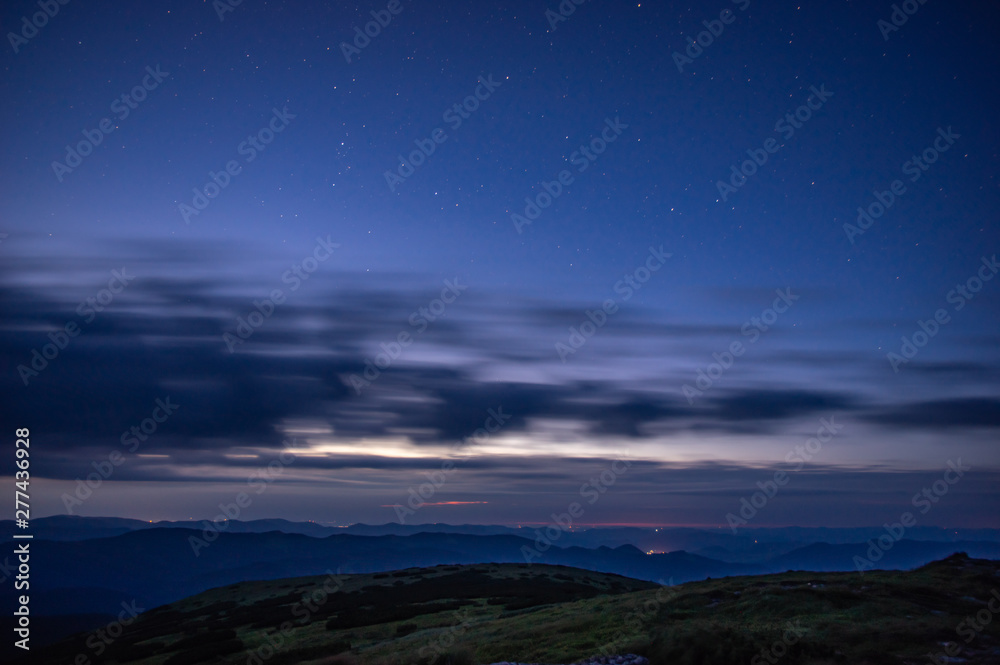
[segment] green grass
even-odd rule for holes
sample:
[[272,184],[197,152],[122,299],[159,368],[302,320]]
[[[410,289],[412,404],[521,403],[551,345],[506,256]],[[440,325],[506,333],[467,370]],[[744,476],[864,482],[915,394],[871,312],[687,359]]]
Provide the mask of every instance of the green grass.
[[[944,642],[961,640],[955,630],[961,620],[985,608],[992,590],[1000,588],[1000,562],[971,560],[959,555],[912,572],[795,573],[710,580],[668,588],[623,577],[561,567],[515,565],[445,566],[377,574],[344,576],[334,594],[318,593],[331,579],[316,577],[246,583],[212,590],[145,614],[103,656],[100,663],[153,665],[242,664],[259,648],[269,665],[321,664],[340,653],[339,662],[363,665],[470,665],[506,660],[565,664],[600,653],[641,653],[656,663],[703,665],[747,663],[767,649],[781,665],[842,663],[846,665],[928,663],[927,653],[940,651]],[[1000,663],[1000,619],[999,615],[959,654],[970,664]],[[44,651],[34,663],[68,663],[84,648],[81,638]],[[267,636],[281,645],[273,654]],[[314,598],[312,608],[303,604],[303,598]]]

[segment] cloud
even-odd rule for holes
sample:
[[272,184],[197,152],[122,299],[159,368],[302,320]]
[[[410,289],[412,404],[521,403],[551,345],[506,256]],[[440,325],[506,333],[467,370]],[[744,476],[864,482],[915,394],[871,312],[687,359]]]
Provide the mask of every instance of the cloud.
[[723,421],[757,421],[791,419],[815,413],[826,413],[850,410],[854,409],[854,400],[846,395],[802,390],[744,390],[737,392],[733,392],[710,400],[714,408],[713,417]]
[[867,421],[886,427],[913,429],[931,428],[938,429],[977,428],[1000,428],[1000,400],[992,398],[957,398],[950,399],[903,404],[878,410],[863,417]]
[[[566,323],[578,320],[580,311],[533,297],[500,301],[472,287],[360,396],[348,385],[349,375],[364,372],[365,360],[402,331],[415,333],[408,316],[440,293],[441,285],[421,276],[382,275],[360,283],[345,273],[318,274],[287,300],[247,343],[231,354],[222,339],[268,290],[281,283],[277,276],[249,285],[230,279],[222,267],[214,274],[170,273],[161,260],[144,264],[137,280],[86,326],[74,310],[81,299],[101,288],[110,261],[77,261],[67,269],[67,279],[77,287],[71,292],[39,279],[24,262],[2,272],[6,286],[0,292],[0,398],[21,423],[45,432],[47,449],[64,458],[43,463],[54,474],[72,475],[70,469],[94,458],[92,451],[119,448],[121,434],[151,415],[156,399],[169,397],[182,408],[143,445],[143,453],[168,455],[173,465],[240,465],[222,458],[226,453],[278,449],[292,422],[318,423],[340,442],[404,440],[418,450],[462,441],[483,425],[487,409],[500,407],[513,416],[502,434],[533,437],[540,423],[560,424],[593,441],[644,439],[703,432],[733,436],[780,435],[801,418],[835,412],[857,415],[886,429],[1000,427],[1000,403],[990,398],[914,402],[870,409],[872,385],[817,391],[824,375],[837,369],[819,352],[769,351],[768,366],[787,368],[788,388],[762,390],[734,374],[693,407],[680,394],[679,366],[690,358],[661,351],[665,340],[683,337],[685,345],[701,344],[700,356],[709,357],[725,327],[700,323],[657,322],[638,308],[601,331],[612,358],[638,358],[638,364],[612,362],[607,354],[583,355],[562,366],[550,348]],[[68,321],[79,322],[83,331],[25,388],[15,370]],[[365,463],[376,469],[392,466],[384,460],[370,461],[361,449],[359,455],[307,461],[315,468],[339,468]],[[974,363],[941,364],[940,372],[976,375]],[[210,251],[203,248],[193,253],[203,259]]]

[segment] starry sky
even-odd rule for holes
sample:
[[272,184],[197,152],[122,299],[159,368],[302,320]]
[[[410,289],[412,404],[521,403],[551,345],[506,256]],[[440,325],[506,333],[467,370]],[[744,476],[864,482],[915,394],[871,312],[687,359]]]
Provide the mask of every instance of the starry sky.
[[[789,479],[750,525],[863,526],[895,520],[954,463],[970,468],[918,518],[923,526],[1000,527],[1000,306],[996,86],[1000,16],[993,3],[890,2],[763,3],[741,0],[699,4],[525,1],[488,4],[399,0],[354,4],[262,1],[51,4],[14,0],[3,5],[3,171],[0,225],[0,409],[7,439],[30,427],[33,513],[208,520],[242,491],[252,496],[240,517],[378,523],[400,520],[398,506],[415,507],[406,522],[540,524],[599,484],[579,523],[718,526],[777,471]],[[14,475],[13,455],[4,455],[0,474]]]

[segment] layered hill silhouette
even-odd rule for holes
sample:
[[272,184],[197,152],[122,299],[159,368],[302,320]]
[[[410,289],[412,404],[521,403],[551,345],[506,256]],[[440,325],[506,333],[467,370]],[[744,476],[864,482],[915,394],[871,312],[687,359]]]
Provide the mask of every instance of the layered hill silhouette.
[[[836,544],[860,543],[884,534],[883,527],[828,528],[824,527],[788,527],[740,529],[736,535],[726,528],[663,527],[603,527],[566,530],[559,538],[559,546],[610,547],[631,544],[645,551],[668,551],[683,550],[722,560],[745,563],[754,559],[765,559],[777,553],[817,542]],[[536,526],[513,527],[500,525],[404,524],[392,523],[373,525],[360,523],[342,527],[309,522],[295,522],[283,519],[260,519],[251,521],[226,520],[223,530],[228,533],[263,533],[275,531],[321,537],[340,534],[371,536],[396,535],[404,536],[419,533],[448,533],[468,535],[507,535],[533,538]],[[133,531],[160,528],[202,529],[210,524],[206,521],[167,521],[149,522],[126,518],[59,515],[33,519],[32,530],[36,538],[48,540],[81,540],[119,535]],[[1000,541],[1000,529],[947,529],[936,527],[916,526],[906,531],[906,537],[913,540],[939,542]],[[0,521],[0,541],[9,541],[16,530],[13,520]]]
[[[676,584],[710,578],[807,570],[820,572],[857,570],[855,557],[868,556],[869,543],[816,542],[799,547],[800,530],[773,530],[775,539],[768,542],[762,530],[754,547],[727,534],[684,528],[669,536],[716,554],[716,558],[682,550],[648,554],[631,544],[585,547],[571,544],[583,541],[586,533],[565,532],[547,548],[533,538],[535,530],[500,527],[458,527],[442,525],[361,527],[353,530],[372,535],[356,535],[344,529],[275,520],[225,523],[223,531],[209,538],[206,531],[183,522],[162,526],[113,518],[58,517],[35,520],[31,566],[46,573],[32,577],[31,599],[39,643],[106,623],[118,613],[125,602],[148,610],[216,587],[251,581],[318,575],[331,571],[346,574],[375,573],[410,568],[491,563],[560,565],[654,582]],[[960,551],[977,558],[1000,559],[1000,543],[993,541],[902,540],[893,544],[873,566],[882,569],[911,569]],[[616,543],[627,535],[660,538],[662,532],[650,529],[596,530],[591,539]],[[5,594],[4,617],[11,617],[14,594]],[[878,530],[828,534],[835,539]],[[385,529],[409,535],[376,535]],[[45,536],[57,533],[62,539],[44,540]],[[277,526],[287,529],[257,532]],[[943,539],[945,531],[932,532]],[[467,528],[479,533],[460,533]],[[436,527],[437,532],[419,530]]]

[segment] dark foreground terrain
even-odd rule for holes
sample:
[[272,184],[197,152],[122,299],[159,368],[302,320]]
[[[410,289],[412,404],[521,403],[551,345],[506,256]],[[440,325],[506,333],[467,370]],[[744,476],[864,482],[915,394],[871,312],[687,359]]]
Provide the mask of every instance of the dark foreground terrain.
[[215,589],[147,612],[123,628],[113,625],[37,651],[18,662],[69,665],[142,663],[146,665],[351,663],[398,664],[525,662],[568,663],[601,654],[637,653],[661,664],[817,664],[1000,663],[1000,580],[1000,563],[956,555],[912,571],[875,571],[862,574],[795,572],[763,576],[726,578],[666,587],[613,575],[555,566],[509,564],[448,566],[363,575],[337,575],[242,583]]

